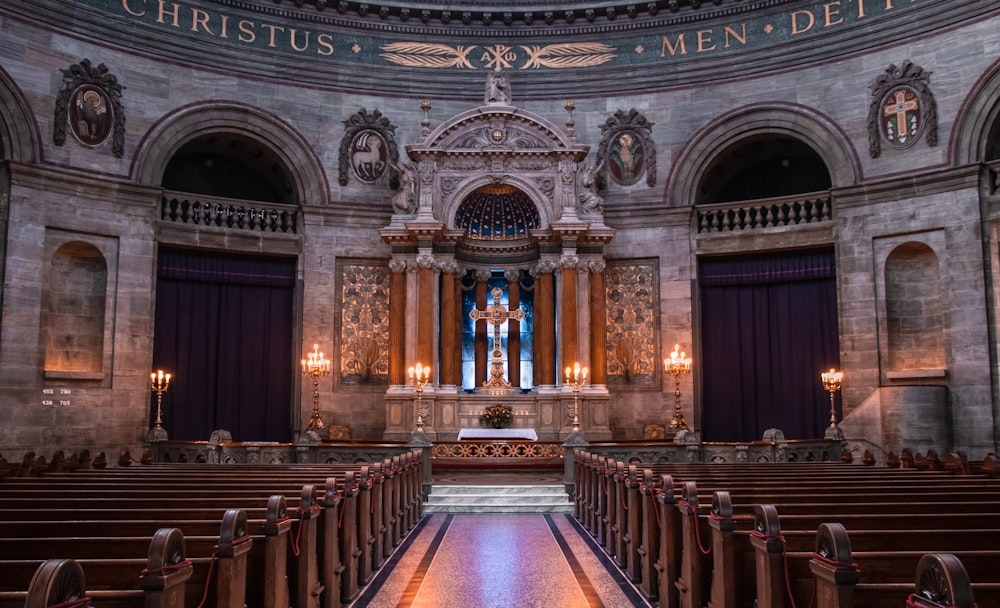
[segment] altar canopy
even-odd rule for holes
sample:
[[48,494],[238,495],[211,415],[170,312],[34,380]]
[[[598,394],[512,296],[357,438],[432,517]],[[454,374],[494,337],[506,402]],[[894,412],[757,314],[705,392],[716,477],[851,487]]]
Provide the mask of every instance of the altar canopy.
[[511,402],[517,428],[534,428],[542,439],[561,439],[569,433],[567,410],[575,400],[558,371],[578,363],[590,368],[592,382],[579,397],[584,428],[596,439],[610,439],[607,408],[604,290],[604,249],[615,233],[604,224],[603,206],[594,204],[584,184],[589,168],[586,162],[590,149],[547,118],[511,105],[509,93],[502,100],[488,94],[486,105],[463,112],[433,129],[426,125],[420,141],[406,146],[407,160],[417,173],[415,205],[398,207],[389,224],[379,231],[384,241],[392,247],[389,382],[386,398],[386,439],[406,439],[413,429],[415,396],[409,388],[404,369],[419,362],[435,371],[420,400],[429,413],[423,428],[431,439],[454,439],[461,429],[474,426],[483,408],[500,396]]

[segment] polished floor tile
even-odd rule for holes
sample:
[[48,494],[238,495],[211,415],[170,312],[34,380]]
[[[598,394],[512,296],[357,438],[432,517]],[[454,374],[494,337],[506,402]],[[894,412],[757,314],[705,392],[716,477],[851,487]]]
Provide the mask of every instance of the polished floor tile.
[[589,536],[568,515],[510,514],[435,514],[424,518],[419,526],[387,563],[361,596],[352,604],[352,608],[480,608],[538,607],[583,608],[649,606],[614,566],[595,547]]

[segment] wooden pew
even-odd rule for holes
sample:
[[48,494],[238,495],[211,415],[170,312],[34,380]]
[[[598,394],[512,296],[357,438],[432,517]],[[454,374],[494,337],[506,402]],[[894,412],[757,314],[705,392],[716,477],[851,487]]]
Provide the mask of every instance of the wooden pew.
[[[347,496],[356,496],[354,490],[371,489],[380,479],[375,470],[381,469],[382,490],[377,485],[370,496],[381,498],[380,505],[373,503],[363,511],[357,508],[352,511],[354,517],[368,529],[363,542],[345,551],[348,556],[359,559],[357,567],[350,569],[348,576],[359,576],[362,581],[369,579],[373,570],[380,566],[399,540],[417,521],[422,498],[419,490],[421,478],[419,452],[405,454],[395,459],[395,465],[388,459],[378,467],[372,466],[366,476],[367,483],[348,484],[352,489]],[[131,490],[127,498],[119,498],[116,503],[126,500],[132,508],[146,508],[140,487],[142,482],[132,481],[136,473],[161,491],[167,483],[164,479],[179,474],[185,476],[190,467],[196,467],[200,476],[212,475],[211,492],[203,492],[185,487],[184,492],[190,505],[203,499],[200,494],[210,496],[228,483],[234,483],[241,490],[225,490],[228,495],[241,492],[252,495],[253,491],[247,491],[248,471],[254,471],[255,478],[267,474],[288,477],[290,470],[300,472],[313,470],[324,473],[336,468],[359,469],[354,465],[321,464],[317,465],[258,465],[179,465],[187,468],[178,473],[176,468],[153,465],[149,467],[129,468],[109,470],[108,478],[96,478],[90,474],[91,479],[110,479],[111,483],[120,485],[122,478],[129,478],[128,485]],[[75,502],[95,508],[107,508],[99,492],[95,492],[93,497],[80,499]],[[219,475],[240,476],[233,482],[222,481]],[[392,517],[392,503],[398,501],[398,517]],[[352,594],[357,585],[344,585],[348,594]],[[364,557],[357,552],[365,548]],[[340,515],[340,523],[344,522],[345,516]],[[379,532],[380,539],[376,539],[375,531]],[[88,492],[80,489],[75,494]]]
[[[345,490],[337,492],[327,490],[323,496],[324,503],[331,515],[325,519],[336,523],[327,522],[323,527],[325,536],[344,539],[342,544],[328,542],[323,545],[327,550],[325,562],[336,560],[339,553],[360,557],[360,551],[357,545],[357,535],[345,534],[337,534],[339,526],[347,522],[362,521],[369,532],[364,540],[366,547],[372,548],[366,553],[367,557],[364,563],[368,565],[365,572],[361,574],[363,566],[359,561],[359,566],[348,571],[347,575],[351,580],[346,581],[344,595],[352,597],[358,593],[359,585],[355,581],[360,577],[364,579],[370,578],[372,569],[381,564],[387,554],[386,548],[391,548],[394,544],[385,542],[389,537],[390,526],[375,517],[382,511],[371,503],[371,509],[363,509],[351,508],[351,499],[357,496],[361,484],[348,481],[345,485]],[[163,501],[160,494],[165,489],[162,477],[179,474],[175,471],[169,471],[159,468],[153,473],[142,466],[131,473],[116,472],[114,485],[117,494],[121,494],[121,481],[128,478],[129,490],[124,492],[129,498],[115,498],[111,501],[118,507],[125,503],[135,508],[162,510],[167,501]],[[389,490],[379,495],[381,506],[388,504],[393,500],[399,500],[399,511],[409,510],[401,515],[407,519],[395,518],[399,522],[407,523],[394,526],[398,534],[402,534],[404,526],[409,526],[418,519],[413,509],[419,509],[420,495],[411,491],[416,485],[413,480],[420,480],[421,476],[412,470],[422,461],[418,458],[404,457],[397,460],[397,466],[385,466],[377,467],[384,471],[389,470],[389,475],[382,475],[383,480],[398,476],[400,483],[407,482],[406,491],[393,488],[394,483],[390,483]],[[212,489],[209,493],[197,489],[185,488],[183,493],[188,496],[200,496],[193,499],[187,498],[179,499],[185,504],[197,504],[200,508],[210,504],[217,504],[221,500],[244,499],[260,493],[255,491],[245,492],[233,490],[220,491],[224,484],[216,478],[210,482]],[[77,504],[87,504],[93,509],[106,508],[108,499],[101,493],[107,490],[75,486],[72,494],[83,494],[85,498],[73,500]],[[134,485],[137,473],[140,479],[148,476],[157,477],[154,484],[158,489],[147,496]],[[244,468],[227,466],[229,473],[236,472],[240,475],[238,484],[243,488],[248,484],[248,478]],[[338,563],[323,569],[324,574],[330,573],[334,578],[347,569]],[[317,595],[317,586],[299,590],[299,595]],[[283,476],[289,473],[281,467],[277,468],[272,466],[266,469],[270,472],[280,471]],[[335,581],[339,584],[324,584],[321,588],[340,588],[339,581]],[[377,546],[383,547],[381,555],[375,556],[373,548]],[[373,533],[376,529],[380,532],[381,542],[376,541]],[[335,467],[323,466],[315,470],[326,472]],[[198,477],[204,477],[207,471],[198,467]],[[324,602],[324,605],[339,605],[340,594],[337,594],[338,604]],[[311,513],[309,509],[300,509],[300,513],[305,514]],[[377,481],[378,476],[373,473],[367,476]],[[117,509],[120,516],[128,510]],[[3,509],[8,513],[14,512],[14,508]],[[169,504],[176,504],[175,499],[171,498]],[[75,484],[81,481],[77,478],[71,481]],[[350,531],[353,526],[347,525],[346,530]],[[181,475],[190,475],[186,471]],[[219,496],[225,494],[225,499]],[[345,479],[352,476],[347,474]]]
[[[852,467],[814,463],[788,466],[771,464],[764,467],[748,464],[719,466],[702,464],[670,463],[663,468],[702,476],[722,484],[738,483],[742,476],[744,486],[764,495],[787,491],[805,496],[803,500],[831,502],[842,498],[846,488],[853,488],[858,482],[892,486],[899,492],[922,490],[921,498],[929,503],[949,494],[960,503],[969,500],[985,502],[996,500],[995,490],[969,492],[967,481],[947,489],[927,490],[929,478],[923,477],[915,484],[913,475],[938,475],[929,471],[894,471],[907,475],[886,478],[883,471],[869,467]],[[661,605],[676,606],[679,600],[672,590],[678,578],[675,567],[678,563],[676,539],[683,535],[668,531],[684,527],[672,513],[678,506],[672,491],[667,495],[655,488],[653,467],[659,469],[662,465],[653,465],[638,476],[630,471],[631,482],[624,486],[627,492],[637,492],[624,500],[625,505],[638,504],[629,521],[633,528],[622,535],[626,539],[642,538],[638,547],[639,571],[628,570],[651,599],[659,597]],[[593,489],[600,474],[607,475],[607,470],[601,470],[598,458],[584,451],[574,453],[574,472],[578,487],[575,497],[578,502],[576,511],[582,524],[595,534],[595,528],[587,522],[588,515],[597,499]],[[756,486],[767,486],[765,475],[801,480],[802,473],[816,474],[826,486],[826,496],[817,495],[818,488],[777,480],[761,491]],[[688,532],[704,532],[708,530],[689,526]],[[659,503],[659,513],[650,509],[654,502]],[[593,521],[599,521],[600,513],[598,509]],[[701,587],[692,586],[692,594]],[[674,555],[671,560],[662,555]],[[935,485],[939,479],[932,476]]]
[[[103,551],[96,557],[74,560],[88,572],[88,592],[91,597],[100,599],[101,605],[156,608],[166,608],[197,604],[209,582],[216,591],[216,606],[238,608],[245,605],[239,585],[231,584],[232,568],[219,568],[210,582],[208,577],[212,562],[211,558],[190,558],[186,553],[186,539],[177,528],[161,528],[150,537],[119,538],[107,543],[97,540],[95,544]],[[22,539],[21,544],[29,555],[19,560],[0,560],[0,579],[2,586],[0,593],[0,606],[25,606],[28,599],[41,597],[37,576],[43,576],[46,585],[62,577],[52,569],[62,572],[71,567],[52,564],[46,570],[38,570],[50,560],[31,555],[39,539]],[[96,539],[63,538],[61,553],[68,554],[89,544]],[[238,531],[238,519],[233,518],[228,534]],[[215,537],[216,544],[223,547],[227,539],[224,534]],[[27,580],[30,573],[36,573],[35,579]],[[226,595],[234,589],[238,592],[235,596]]]

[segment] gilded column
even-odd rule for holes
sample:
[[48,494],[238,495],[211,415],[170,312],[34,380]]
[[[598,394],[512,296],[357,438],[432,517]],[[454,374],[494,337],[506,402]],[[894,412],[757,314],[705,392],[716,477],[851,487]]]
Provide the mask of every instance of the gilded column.
[[534,382],[536,387],[544,385],[554,385],[556,381],[555,342],[554,278],[553,272],[556,265],[550,261],[543,260],[537,264],[533,273],[535,277],[535,320],[533,334],[533,350],[535,377]]
[[[512,387],[520,387],[520,321],[513,318],[508,318],[508,379]],[[520,294],[519,296],[521,271],[517,269],[510,269],[504,272],[508,282],[508,310],[514,311],[520,307]]]
[[405,337],[406,315],[407,283],[406,269],[408,264],[403,260],[392,258],[388,264],[391,272],[390,281],[390,320],[389,343],[389,384],[394,385],[407,385],[405,353]]
[[561,275],[562,281],[560,295],[560,350],[562,361],[565,365],[570,365],[580,360],[578,332],[577,269],[579,262],[577,256],[564,256],[561,261],[562,271]]
[[607,381],[606,340],[606,301],[605,296],[604,273],[606,262],[602,259],[589,261],[588,267],[590,272],[589,281],[590,337],[590,358],[591,384],[605,385]]

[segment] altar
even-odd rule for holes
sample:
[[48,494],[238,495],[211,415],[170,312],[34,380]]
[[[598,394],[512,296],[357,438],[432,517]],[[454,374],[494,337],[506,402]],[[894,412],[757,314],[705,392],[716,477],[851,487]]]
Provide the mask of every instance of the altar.
[[538,441],[538,436],[534,428],[500,428],[502,429],[475,427],[477,428],[464,428],[460,429],[457,437],[458,440],[468,439],[487,440],[494,440],[517,439],[534,441]]
[[[531,440],[544,441],[564,440],[571,431],[571,416],[574,400],[572,390],[539,390],[500,397],[494,395],[464,392],[451,387],[434,386],[424,390],[420,401],[425,414],[423,418],[424,434],[431,441],[445,440],[450,441],[472,438],[469,432],[475,432],[474,437],[481,438],[486,432],[515,433],[533,432]],[[579,395],[581,426],[589,441],[611,441],[612,435],[608,425],[610,398],[605,387],[589,387]],[[414,390],[401,387],[386,395],[386,440],[405,441],[411,438],[415,420],[416,396]],[[480,417],[485,409],[500,403],[511,407],[513,422],[508,429],[488,429],[480,426]],[[522,437],[497,437],[497,439]]]

